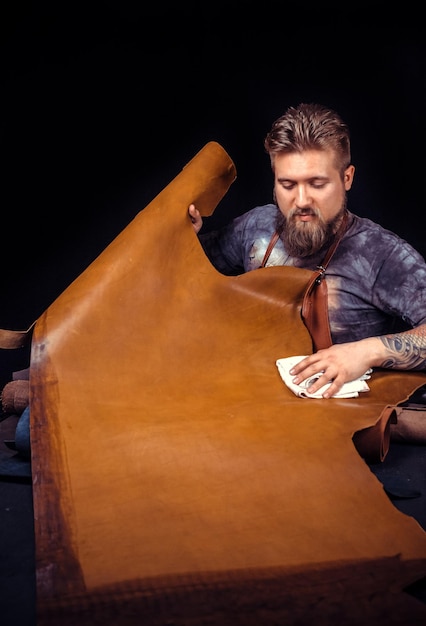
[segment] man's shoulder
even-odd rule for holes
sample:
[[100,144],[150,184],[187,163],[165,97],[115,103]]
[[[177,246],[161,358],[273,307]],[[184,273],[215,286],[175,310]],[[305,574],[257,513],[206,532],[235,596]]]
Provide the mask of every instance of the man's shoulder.
[[402,244],[408,244],[399,235],[369,218],[356,215],[351,213],[351,221],[347,232],[348,236],[361,236],[366,238],[371,237],[379,238],[383,240],[395,243],[399,241]]
[[409,258],[418,261],[424,262],[418,251],[414,249],[412,245],[396,233],[368,218],[359,216],[354,214],[350,214],[352,219],[344,239],[346,238],[346,245],[349,249],[362,251],[363,256],[381,257],[388,259],[399,257]]
[[275,228],[278,209],[275,204],[266,204],[264,205],[256,206],[245,213],[239,216],[238,220],[246,225],[250,224],[259,228],[263,228],[265,227],[269,229],[271,226]]
[[276,216],[278,208],[275,204],[269,203],[267,204],[259,205],[247,211],[244,215],[248,217],[250,216],[267,215]]

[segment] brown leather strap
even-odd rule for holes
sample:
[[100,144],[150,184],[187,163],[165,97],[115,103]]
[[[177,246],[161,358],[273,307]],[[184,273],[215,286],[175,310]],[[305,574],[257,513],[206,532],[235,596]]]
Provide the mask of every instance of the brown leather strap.
[[321,275],[323,275],[336,249],[342,238],[344,233],[346,232],[348,219],[348,215],[347,211],[345,211],[341,224],[337,233],[334,241],[328,250],[326,255],[319,269],[321,269]]
[[272,236],[267,248],[263,259],[260,267],[265,267],[267,261],[275,245],[279,238],[279,234],[276,230]]

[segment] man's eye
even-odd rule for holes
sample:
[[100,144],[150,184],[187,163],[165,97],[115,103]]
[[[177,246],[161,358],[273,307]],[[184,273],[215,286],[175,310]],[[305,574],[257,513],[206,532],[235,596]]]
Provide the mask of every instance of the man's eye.
[[315,189],[321,189],[326,186],[328,181],[323,179],[321,180],[312,180],[311,183],[311,187],[313,187]]

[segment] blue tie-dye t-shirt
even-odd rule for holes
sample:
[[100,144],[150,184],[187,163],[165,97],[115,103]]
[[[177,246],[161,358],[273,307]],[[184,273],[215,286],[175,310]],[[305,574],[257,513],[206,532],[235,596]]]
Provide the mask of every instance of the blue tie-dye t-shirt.
[[[370,220],[349,213],[349,226],[327,268],[326,276],[328,291],[330,327],[334,344],[385,334],[426,323],[426,264],[422,256],[409,244],[395,234]],[[238,217],[221,229],[200,234],[200,241],[209,259],[218,271],[227,275],[236,275],[259,268],[276,225],[277,207],[273,204],[257,207]],[[287,255],[283,242],[279,238],[268,260],[267,266],[289,265],[314,270],[323,260],[326,250],[308,258],[294,258]]]

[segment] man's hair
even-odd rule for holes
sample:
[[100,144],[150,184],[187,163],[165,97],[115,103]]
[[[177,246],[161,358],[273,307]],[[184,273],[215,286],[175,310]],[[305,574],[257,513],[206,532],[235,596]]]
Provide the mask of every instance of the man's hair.
[[286,112],[274,122],[270,131],[266,137],[264,143],[265,148],[270,157],[272,169],[274,169],[275,156],[284,153],[302,152],[308,150],[333,150],[336,156],[336,166],[342,177],[346,168],[351,164],[350,135],[348,127],[336,112],[319,104],[310,104],[302,103],[295,107],[288,108]]

